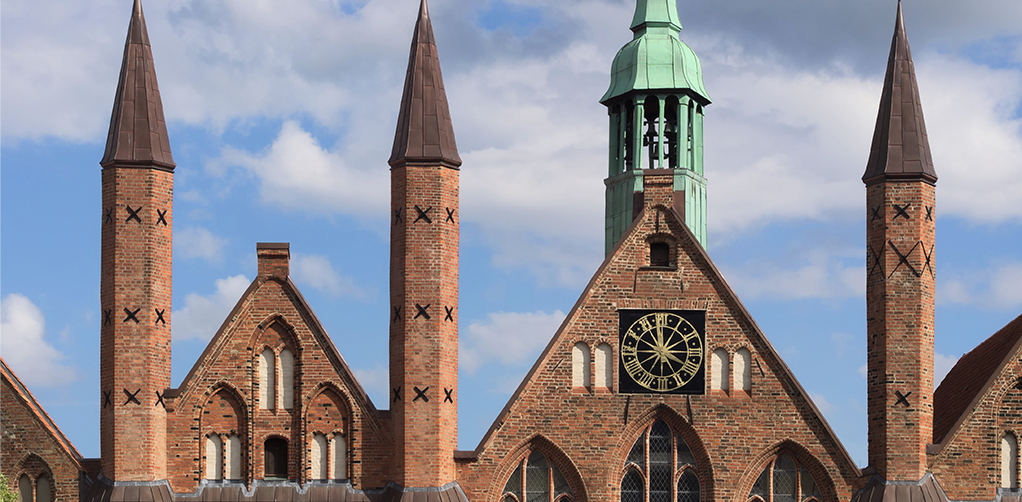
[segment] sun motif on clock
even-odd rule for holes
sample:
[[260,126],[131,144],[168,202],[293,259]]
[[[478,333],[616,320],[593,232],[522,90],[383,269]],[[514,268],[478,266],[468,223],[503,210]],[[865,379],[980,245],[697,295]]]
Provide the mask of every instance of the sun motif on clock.
[[633,311],[621,311],[620,362],[620,391],[635,393],[703,393],[705,386],[704,342],[705,338],[705,311],[664,310],[660,311]]

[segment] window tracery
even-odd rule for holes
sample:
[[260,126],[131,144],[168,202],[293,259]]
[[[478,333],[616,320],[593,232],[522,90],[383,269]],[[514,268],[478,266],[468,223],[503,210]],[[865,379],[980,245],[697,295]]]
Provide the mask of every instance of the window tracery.
[[573,496],[570,486],[558,467],[547,459],[540,450],[535,450],[521,461],[511,475],[506,483],[501,496],[501,502],[573,502]]
[[625,472],[621,484],[621,502],[698,502],[700,498],[700,488],[693,454],[681,436],[674,433],[665,421],[658,419],[647,429],[642,432],[630,450],[625,463]]
[[748,501],[779,502],[816,502],[821,498],[817,483],[805,466],[801,465],[789,455],[781,454],[768,464],[757,479],[748,497]]

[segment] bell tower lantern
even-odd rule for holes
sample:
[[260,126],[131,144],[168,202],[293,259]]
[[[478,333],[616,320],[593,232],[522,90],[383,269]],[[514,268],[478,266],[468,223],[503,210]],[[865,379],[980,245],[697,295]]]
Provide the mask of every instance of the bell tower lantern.
[[679,39],[681,28],[675,0],[637,0],[636,10],[630,27],[634,34],[634,39],[620,49],[612,63],[610,87],[600,101],[608,108],[610,120],[609,143],[609,171],[606,180],[606,225],[605,253],[612,250],[644,203],[643,174],[646,169],[669,169],[673,171],[674,206],[702,245],[706,246],[706,182],[703,176],[703,109],[711,102],[703,85],[700,62],[692,49]]

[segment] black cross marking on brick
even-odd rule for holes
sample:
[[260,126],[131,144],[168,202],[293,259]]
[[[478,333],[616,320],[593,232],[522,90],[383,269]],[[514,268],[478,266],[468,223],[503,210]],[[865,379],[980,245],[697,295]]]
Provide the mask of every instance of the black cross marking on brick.
[[894,406],[904,403],[906,407],[911,406],[907,398],[913,394],[910,392],[903,394],[899,391],[895,391],[896,397],[897,395],[897,400]]
[[112,405],[111,399],[111,395],[112,391],[102,391],[104,398],[103,404],[103,408],[104,408],[108,405]]
[[164,395],[161,395],[159,391],[155,391],[157,399],[156,404],[155,402],[154,407],[157,405],[161,405],[165,409],[166,409],[166,405],[164,401]]
[[104,316],[104,320],[103,324],[108,325],[112,323],[111,319],[112,309],[105,309],[103,310]]
[[168,224],[165,218],[166,213],[167,214],[168,210],[164,210],[162,211],[158,209],[157,208],[158,218],[157,225],[161,223],[165,226],[169,225]]
[[424,402],[429,402],[429,398],[426,394],[430,387],[428,386],[420,390],[417,386],[412,388],[415,391],[416,395],[412,402],[414,402],[420,399],[420,398],[424,400]]
[[402,222],[402,212],[403,208],[398,208],[394,210],[395,218],[395,223]]
[[454,210],[450,208],[445,207],[445,210],[447,214],[445,221],[446,222],[450,222],[454,223]]
[[399,321],[401,318],[401,306],[396,306],[392,309],[394,309],[394,316],[392,321]]
[[925,262],[923,268],[924,271],[928,269],[931,274],[931,277],[935,277],[934,274],[931,263],[931,259],[933,255],[933,251],[934,247],[932,244],[930,250],[928,254],[924,246],[922,249],[925,258]]
[[871,222],[881,218],[880,213],[879,215],[880,206],[879,206],[875,208],[869,208],[872,213],[872,215],[870,221]]
[[929,221],[933,221],[933,218],[932,214],[933,210],[933,206],[925,206],[926,212],[926,220]]
[[922,274],[914,268],[908,260],[908,258],[921,243],[918,241],[908,253],[902,254],[891,240],[888,242],[891,247],[899,257],[899,262],[889,277],[893,277],[893,275],[902,264],[905,264],[912,272],[916,277],[920,277]]
[[161,323],[166,324],[163,316],[165,312],[166,309],[160,310],[162,309],[154,309],[157,316],[157,318],[155,322],[154,321],[154,325],[157,324]]
[[432,206],[424,210],[417,205],[413,206],[417,212],[417,217],[413,223],[416,223],[421,220],[425,220],[427,224],[428,223],[432,223],[432,221],[428,214],[429,211],[432,210]]
[[137,209],[133,210],[130,206],[126,206],[126,209],[129,214],[125,221],[125,224],[133,219],[140,223],[142,222],[138,214],[142,209],[142,205]]
[[902,216],[906,219],[910,219],[910,215],[906,211],[911,205],[911,203],[901,206],[896,204],[892,204],[894,208],[897,212],[892,219],[896,219],[900,216]]
[[104,208],[104,212],[105,214],[103,223],[111,223],[112,221],[112,216],[113,208]]
[[141,308],[135,309],[133,312],[126,308],[123,309],[127,317],[122,321],[126,323],[131,320],[137,324],[140,322],[135,315],[138,314]]
[[430,313],[429,315],[428,310],[432,304],[428,304],[424,307],[417,303],[416,304],[417,312],[413,319],[419,318],[420,316],[425,317],[426,321],[431,319]]
[[444,306],[445,312],[446,312],[444,320],[453,322],[453,318],[452,316],[454,308],[455,307],[452,307]]
[[127,389],[122,389],[123,393],[129,398],[125,401],[124,406],[132,402],[136,404],[141,404],[138,398],[136,397],[138,393],[140,393],[141,389],[136,390],[134,393],[131,392]]
[[872,256],[873,260],[873,264],[870,269],[868,277],[872,276],[873,272],[878,266],[880,269],[881,276],[884,276],[883,265],[881,264],[881,260],[884,248],[881,248],[880,253],[875,252],[871,245],[868,246],[869,251]]
[[445,388],[443,389],[445,394],[444,402],[449,402],[453,403],[453,401],[452,394],[454,389],[449,389]]
[[400,386],[396,388],[392,388],[393,395],[392,402],[394,402],[401,401],[401,397],[400,392],[401,392],[401,388]]

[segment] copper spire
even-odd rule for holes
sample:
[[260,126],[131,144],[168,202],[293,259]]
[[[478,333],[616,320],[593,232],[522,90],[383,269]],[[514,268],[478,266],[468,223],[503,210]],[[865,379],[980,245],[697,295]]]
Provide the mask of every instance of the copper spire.
[[933,164],[927,137],[910,48],[903,21],[902,6],[899,0],[895,30],[869,159],[862,180],[868,184],[885,179],[921,179],[934,184],[937,179]]
[[434,37],[426,1],[422,0],[412,39],[408,66],[392,153],[389,163],[392,167],[404,161],[439,161],[455,167],[460,166],[462,162],[458,153]]
[[172,169],[177,165],[173,162],[156,76],[149,39],[140,0],[135,0],[126,40],[123,60],[113,108],[105,153],[100,163],[104,167],[119,165],[151,166]]

